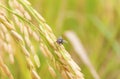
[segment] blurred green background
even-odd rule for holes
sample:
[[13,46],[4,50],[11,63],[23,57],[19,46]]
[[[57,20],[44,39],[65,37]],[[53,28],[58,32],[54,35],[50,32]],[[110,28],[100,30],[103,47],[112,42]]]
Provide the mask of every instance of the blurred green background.
[[[87,52],[87,54],[92,64],[95,68],[100,77],[100,79],[120,79],[120,54],[120,21],[120,8],[119,10],[120,5],[120,1],[118,0],[29,0],[34,8],[44,17],[53,30],[55,35],[58,37],[65,34],[66,31],[71,30],[75,32],[81,41],[83,46]],[[66,44],[65,43],[65,47],[72,55],[72,57],[80,66],[84,75],[85,79],[93,79],[93,77],[87,67],[80,58],[75,57],[73,53],[75,53],[74,49],[69,45],[70,43]]]

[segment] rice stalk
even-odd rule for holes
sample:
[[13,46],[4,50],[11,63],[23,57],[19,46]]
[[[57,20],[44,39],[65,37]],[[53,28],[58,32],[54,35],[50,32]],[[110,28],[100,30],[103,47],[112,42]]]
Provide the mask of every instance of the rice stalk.
[[1,56],[0,57],[0,67],[9,78],[10,79],[14,79],[12,74],[9,69],[6,65],[5,63],[4,65],[4,62]]
[[[48,69],[53,77],[56,77],[56,73],[54,70],[54,69],[58,71],[64,79],[84,79],[80,68],[73,60],[69,54],[65,49],[63,45],[59,45],[56,41],[57,39],[49,25],[48,25],[44,19],[31,5],[27,0],[8,0],[8,2],[9,8],[1,4],[0,5],[2,8],[9,12],[9,15],[13,15],[12,16],[8,18],[8,16],[1,14],[0,15],[0,23],[6,27],[10,36],[14,41],[15,45],[18,45],[19,49],[21,49],[23,53],[29,68],[28,68],[30,72],[33,79],[40,79],[40,75],[39,74],[36,70],[36,66],[35,68],[34,63],[36,64],[38,68],[40,67],[40,63],[39,59],[40,59],[36,53],[39,50],[43,53],[46,58],[47,62],[47,65]],[[4,36],[2,32],[1,31],[1,35],[4,39]],[[31,21],[34,19],[35,21],[35,23]],[[36,44],[35,44],[31,41],[33,41],[38,44]],[[9,48],[11,48],[10,45]],[[37,47],[35,46],[37,45]]]
[[[25,44],[23,39],[21,35],[16,32],[15,29],[14,29],[10,27],[15,27],[6,20],[5,21],[1,18],[0,17],[0,22],[2,22],[4,26],[9,27],[6,29],[8,29],[11,35],[14,39],[16,42],[17,43],[18,43],[24,54],[26,58],[28,64],[30,68],[30,71],[33,71],[34,70],[34,72],[37,72],[35,71],[34,68],[35,70],[33,63],[30,58],[30,54],[29,53],[25,47]],[[37,78],[35,79],[39,79],[41,78],[37,75],[39,74],[35,74],[31,72],[31,74],[35,77]],[[5,17],[2,18],[7,19]],[[1,16],[2,16],[2,15],[1,14]]]

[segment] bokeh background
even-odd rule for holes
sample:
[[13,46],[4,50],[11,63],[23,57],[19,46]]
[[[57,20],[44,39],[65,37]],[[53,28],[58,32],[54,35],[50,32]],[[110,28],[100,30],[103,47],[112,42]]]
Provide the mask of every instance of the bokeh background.
[[[89,60],[99,76],[100,76],[100,79],[120,79],[120,8],[120,0],[29,0],[34,8],[45,18],[47,22],[51,27],[53,29],[54,33],[57,37],[62,36],[64,37],[65,32],[70,30],[75,32],[81,42],[81,43],[84,48],[89,59]],[[94,79],[89,68],[81,59],[81,57],[77,56],[72,46],[69,41],[67,44],[64,44],[65,48],[69,51],[73,58],[81,68],[84,75],[85,79]],[[67,40],[67,38],[63,38],[66,40]]]

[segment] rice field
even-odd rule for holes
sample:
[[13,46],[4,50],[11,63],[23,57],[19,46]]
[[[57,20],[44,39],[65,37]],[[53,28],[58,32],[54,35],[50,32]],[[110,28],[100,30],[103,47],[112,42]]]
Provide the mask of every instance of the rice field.
[[120,9],[119,11],[120,4],[120,0],[0,0],[0,79],[120,79],[120,60],[119,62],[120,56],[120,21],[119,23],[120,15]]

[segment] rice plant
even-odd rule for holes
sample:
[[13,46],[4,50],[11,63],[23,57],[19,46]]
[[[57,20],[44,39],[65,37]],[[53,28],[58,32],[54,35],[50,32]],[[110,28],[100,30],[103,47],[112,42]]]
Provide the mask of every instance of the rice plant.
[[1,47],[0,54],[0,66],[2,71],[1,72],[1,78],[4,79],[6,78],[11,79],[41,79],[41,78],[45,79],[52,78],[54,79],[58,78],[73,79],[84,79],[82,73],[80,72],[80,68],[73,60],[69,54],[65,49],[63,45],[58,44],[56,41],[57,39],[54,34],[52,30],[41,15],[34,9],[28,1],[24,0],[8,0],[7,2],[3,1],[2,5],[1,3],[0,6],[1,9],[0,14],[0,27],[1,25],[0,31],[1,29],[0,34],[1,38],[0,39],[0,49]]

